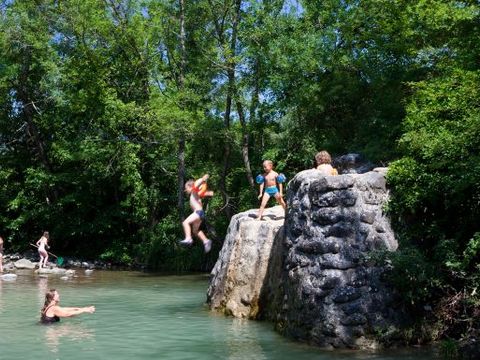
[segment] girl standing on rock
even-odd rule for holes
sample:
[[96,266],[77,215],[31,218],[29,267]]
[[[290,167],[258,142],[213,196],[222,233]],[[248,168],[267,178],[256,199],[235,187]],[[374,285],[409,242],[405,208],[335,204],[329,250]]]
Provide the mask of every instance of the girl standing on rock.
[[[46,248],[50,248],[48,246],[49,235],[48,231],[45,231],[42,236],[36,243],[36,244],[38,248],[38,252],[40,256],[39,267],[40,269],[47,266],[48,257],[48,253],[46,249]],[[43,267],[42,265],[43,262]]]

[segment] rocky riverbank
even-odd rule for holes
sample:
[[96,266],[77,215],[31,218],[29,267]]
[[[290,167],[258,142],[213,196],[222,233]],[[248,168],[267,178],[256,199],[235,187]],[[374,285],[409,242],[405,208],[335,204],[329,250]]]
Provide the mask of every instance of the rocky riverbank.
[[40,270],[44,273],[56,273],[60,274],[70,269],[101,270],[107,270],[120,268],[117,266],[110,263],[97,260],[95,261],[87,261],[79,258],[69,257],[61,258],[61,262],[51,256],[48,266],[42,269],[38,269],[39,258],[37,253],[29,251],[21,254],[20,253],[4,254],[3,259],[3,267],[4,273],[13,273],[17,270],[21,270],[25,269],[30,270]]

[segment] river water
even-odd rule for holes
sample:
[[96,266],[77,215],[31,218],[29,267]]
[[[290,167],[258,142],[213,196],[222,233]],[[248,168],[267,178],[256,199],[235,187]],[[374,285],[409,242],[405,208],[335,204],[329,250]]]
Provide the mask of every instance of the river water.
[[[436,358],[431,350],[423,349],[390,350],[384,353],[370,353],[350,351],[336,352],[326,351],[288,340],[274,332],[271,323],[234,319],[211,313],[204,303],[208,280],[208,275],[155,275],[132,272],[117,272],[95,271],[89,276],[78,270],[78,276],[67,281],[56,277],[42,278],[28,273],[18,276],[15,281],[0,281],[0,360],[27,359],[69,359],[159,359],[192,360],[215,359],[244,360],[259,359],[292,360],[346,360],[373,359],[377,360],[410,359],[420,360]],[[45,292],[51,288],[55,288],[60,292],[62,306],[96,306],[96,314],[86,314],[62,320],[56,324],[45,326],[38,323],[39,313],[44,301]]]

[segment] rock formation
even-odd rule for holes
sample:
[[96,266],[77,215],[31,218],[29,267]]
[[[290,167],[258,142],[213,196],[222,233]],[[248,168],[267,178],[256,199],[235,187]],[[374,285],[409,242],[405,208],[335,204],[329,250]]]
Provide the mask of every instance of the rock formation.
[[362,174],[371,171],[375,168],[374,164],[367,160],[361,155],[357,153],[351,153],[340,156],[333,158],[333,166],[337,169],[339,174]]
[[394,291],[382,280],[385,269],[376,266],[368,258],[374,250],[396,250],[397,244],[389,223],[382,210],[388,197],[382,172],[371,172],[361,175],[323,176],[312,170],[300,172],[290,183],[288,193],[288,213],[285,225],[285,249],[281,263],[282,269],[273,269],[272,274],[280,272],[281,280],[279,285],[272,275],[268,280],[270,285],[265,289],[270,299],[277,299],[267,306],[270,318],[274,320],[279,330],[292,337],[323,346],[362,348],[376,346],[369,338],[370,334],[387,330],[390,326],[398,324],[400,313],[392,309],[395,300]]
[[238,214],[232,220],[225,243],[214,271],[208,297],[211,307],[236,316],[255,318],[261,317],[272,320],[278,330],[288,336],[324,347],[366,348],[376,346],[371,335],[389,330],[398,324],[401,315],[399,310],[394,308],[395,292],[383,281],[385,269],[377,266],[369,258],[374,250],[396,251],[397,243],[389,223],[383,212],[383,207],[388,198],[384,175],[385,169],[366,173],[335,176],[324,176],[315,170],[301,171],[288,185],[287,199],[288,209],[284,227],[281,220],[261,222],[249,218],[247,213]]
[[231,220],[228,232],[217,262],[212,272],[212,279],[207,294],[207,301],[211,308],[229,315],[242,318],[256,318],[259,313],[259,298],[269,263],[271,248],[277,234],[284,224],[284,210],[279,206],[267,209],[264,213],[264,220],[260,221],[256,219],[257,210],[252,210],[235,215]]

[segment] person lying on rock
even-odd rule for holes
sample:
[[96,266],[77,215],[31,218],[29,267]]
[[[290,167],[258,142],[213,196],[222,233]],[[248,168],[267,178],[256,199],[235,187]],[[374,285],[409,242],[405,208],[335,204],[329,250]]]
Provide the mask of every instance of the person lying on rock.
[[[273,170],[273,162],[270,160],[265,160],[263,163],[264,175],[257,175],[256,182],[260,185],[258,199],[262,198],[261,204],[259,210],[257,214],[257,219],[262,220],[263,213],[267,203],[272,195],[280,205],[286,210],[286,204],[283,198],[283,183],[286,180],[284,174],[279,174]],[[278,189],[277,186],[277,181],[278,183]]]
[[43,324],[49,324],[54,323],[60,321],[60,318],[66,317],[70,317],[84,313],[95,313],[95,306],[81,307],[62,307],[58,306],[60,299],[59,293],[55,289],[51,289],[46,293],[45,298],[45,302],[43,307],[41,311],[41,317],[40,322]]

